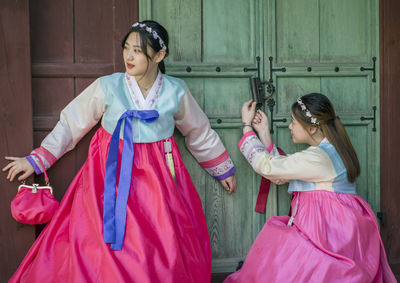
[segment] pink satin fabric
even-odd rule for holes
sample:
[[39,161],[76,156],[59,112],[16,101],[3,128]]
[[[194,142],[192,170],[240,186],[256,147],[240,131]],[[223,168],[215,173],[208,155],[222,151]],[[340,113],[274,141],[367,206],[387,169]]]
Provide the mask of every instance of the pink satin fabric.
[[[43,231],[31,248],[10,282],[55,282],[60,280],[64,282],[164,282],[210,282],[211,272],[211,251],[207,227],[200,199],[183,162],[175,140],[171,137],[176,174],[176,184],[166,165],[163,142],[134,144],[135,153],[130,192],[127,207],[127,215],[126,232],[122,251],[111,250],[103,241],[103,229],[102,225],[105,164],[111,135],[101,127],[91,141],[88,158],[68,189],[55,216]],[[123,146],[120,142],[120,154]]]
[[385,252],[381,240],[375,216],[367,202],[365,202],[360,196],[323,191],[297,192],[292,202],[292,212],[298,197],[299,204],[293,225],[288,227],[289,216],[271,217],[266,223],[250,250],[241,269],[228,277],[224,282],[228,283],[239,282],[251,283],[264,282],[357,282],[361,283],[374,282],[397,282],[388,264]]

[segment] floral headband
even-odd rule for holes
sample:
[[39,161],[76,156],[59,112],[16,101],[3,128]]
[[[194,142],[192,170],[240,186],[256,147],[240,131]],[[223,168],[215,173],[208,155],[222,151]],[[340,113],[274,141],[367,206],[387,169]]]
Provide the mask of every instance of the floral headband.
[[299,98],[298,97],[297,102],[300,106],[302,111],[304,111],[307,117],[309,117],[311,119],[311,123],[317,125],[319,125],[319,123],[316,118],[312,116],[311,112],[307,109],[306,105],[302,102],[301,98]]
[[154,39],[158,39],[160,47],[163,49],[161,50],[167,50],[167,47],[164,42],[161,38],[157,33],[156,31],[155,31],[150,27],[143,23],[136,22],[136,23],[131,26],[134,27],[138,27],[144,29],[149,33],[152,34],[152,35]]

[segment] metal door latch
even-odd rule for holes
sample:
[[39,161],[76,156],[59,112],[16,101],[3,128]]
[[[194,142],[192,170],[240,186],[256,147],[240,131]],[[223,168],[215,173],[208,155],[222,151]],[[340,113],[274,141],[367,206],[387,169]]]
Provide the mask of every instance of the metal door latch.
[[376,113],[377,107],[375,106],[372,107],[373,111],[373,117],[369,117],[361,116],[360,119],[362,121],[368,120],[372,120],[373,122],[373,126],[372,131],[375,132],[376,132]]
[[373,71],[373,75],[372,82],[376,83],[376,57],[372,57],[373,65],[373,67],[372,68],[368,67],[360,67],[360,71]]

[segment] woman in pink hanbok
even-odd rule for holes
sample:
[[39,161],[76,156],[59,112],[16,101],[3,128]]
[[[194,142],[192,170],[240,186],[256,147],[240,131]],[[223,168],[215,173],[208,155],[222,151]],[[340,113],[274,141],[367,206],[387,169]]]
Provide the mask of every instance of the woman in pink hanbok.
[[[332,105],[325,95],[313,93],[301,97],[292,106],[292,121],[289,127],[294,143],[303,143],[311,145],[306,150],[287,156],[280,155],[269,134],[268,120],[265,114],[258,110],[255,115],[255,104],[249,101],[242,107],[243,136],[238,145],[241,151],[256,172],[278,184],[289,183],[289,193],[293,194],[291,206],[291,215],[271,217],[266,223],[249,251],[241,269],[228,277],[224,283],[243,282],[247,283],[270,282],[357,282],[361,283],[376,282],[397,282],[388,264],[375,216],[368,203],[356,194],[355,182],[360,172],[360,166],[354,149],[342,124],[336,115]],[[257,131],[259,137],[253,132],[252,127]]]
[[92,138],[87,159],[68,189],[57,212],[35,242],[9,282],[135,282],[139,283],[172,282],[210,282],[211,272],[211,253],[208,231],[199,196],[185,167],[173,135],[175,125],[185,137],[188,149],[206,170],[223,185],[230,194],[236,190],[235,168],[218,135],[210,127],[210,123],[182,80],[165,75],[163,59],[168,53],[168,33],[162,26],[153,21],[144,21],[133,25],[123,40],[122,45],[126,72],[114,74],[97,79],[62,111],[59,122],[38,148],[25,158],[7,158],[12,161],[2,170],[9,170],[7,178],[11,181],[20,173],[19,180],[23,180],[35,171],[38,175],[43,171],[37,158],[41,159],[46,169],[68,151],[74,148],[80,139],[101,119],[101,126]]

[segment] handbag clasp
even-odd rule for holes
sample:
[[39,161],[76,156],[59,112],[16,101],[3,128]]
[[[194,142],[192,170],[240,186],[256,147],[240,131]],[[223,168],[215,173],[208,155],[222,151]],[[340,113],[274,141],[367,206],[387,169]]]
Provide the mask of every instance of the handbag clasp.
[[37,193],[37,187],[40,185],[38,184],[32,184],[33,189],[32,187],[32,193]]

